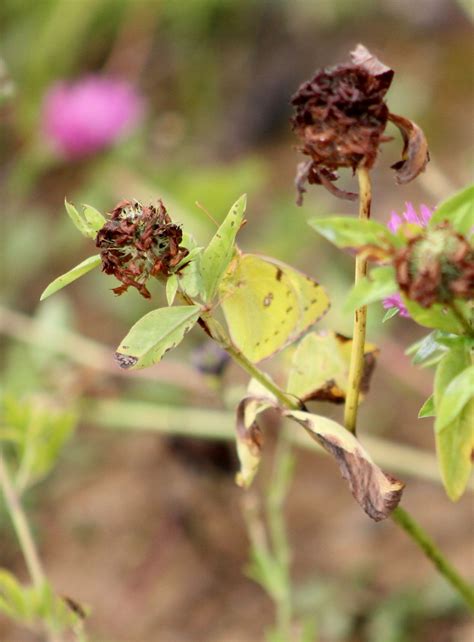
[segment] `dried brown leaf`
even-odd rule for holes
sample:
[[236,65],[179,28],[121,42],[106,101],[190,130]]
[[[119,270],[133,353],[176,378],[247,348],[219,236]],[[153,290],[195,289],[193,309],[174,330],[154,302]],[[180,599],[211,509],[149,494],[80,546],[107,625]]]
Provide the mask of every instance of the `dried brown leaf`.
[[422,129],[414,122],[406,118],[390,113],[388,117],[390,121],[394,123],[400,131],[403,137],[404,145],[402,152],[402,159],[391,166],[396,172],[396,179],[397,183],[402,184],[408,183],[417,177],[425,168],[430,159],[427,140]]

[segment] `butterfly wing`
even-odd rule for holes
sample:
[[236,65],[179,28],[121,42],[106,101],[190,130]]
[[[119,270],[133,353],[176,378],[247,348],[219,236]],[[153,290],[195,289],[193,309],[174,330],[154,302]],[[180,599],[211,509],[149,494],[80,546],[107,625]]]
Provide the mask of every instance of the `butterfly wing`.
[[282,268],[256,255],[248,254],[237,256],[231,265],[227,276],[220,289],[221,304],[233,343],[251,361],[256,363],[270,356],[285,346],[299,326],[301,314],[298,295],[289,279]]

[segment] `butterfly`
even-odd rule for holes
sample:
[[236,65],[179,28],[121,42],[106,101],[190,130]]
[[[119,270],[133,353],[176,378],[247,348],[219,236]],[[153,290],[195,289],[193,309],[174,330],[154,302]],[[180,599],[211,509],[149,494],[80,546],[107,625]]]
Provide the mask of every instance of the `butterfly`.
[[329,300],[324,288],[311,278],[280,261],[253,254],[237,254],[231,262],[219,287],[219,294],[222,308],[232,341],[237,348],[254,364],[269,357],[294,341],[325,314],[329,308]]

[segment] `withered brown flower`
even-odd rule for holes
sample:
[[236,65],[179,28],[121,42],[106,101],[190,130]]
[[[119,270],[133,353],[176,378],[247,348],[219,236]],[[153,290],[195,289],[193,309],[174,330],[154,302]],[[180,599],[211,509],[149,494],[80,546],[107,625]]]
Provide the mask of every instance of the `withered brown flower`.
[[461,235],[454,231],[448,222],[444,222],[431,230],[427,230],[422,234],[410,240],[406,246],[395,254],[394,263],[398,284],[408,297],[426,308],[436,303],[447,303],[454,298],[474,299],[474,251],[467,240]]
[[188,250],[180,245],[182,241],[182,229],[177,225],[173,224],[162,201],[159,199],[157,206],[144,206],[136,201],[125,200],[118,203],[109,215],[109,219],[99,231],[96,238],[96,245],[100,250],[103,271],[116,277],[123,284],[112,290],[118,295],[124,293],[130,286],[134,287],[146,298],[151,298],[146,283],[150,277],[167,277],[188,254]]
[[388,121],[392,120],[402,133],[404,141],[403,160],[396,164],[398,182],[406,182],[413,179],[425,166],[428,160],[428,152],[425,138],[420,128],[410,121],[390,113],[385,101],[385,96],[392,82],[394,71],[382,63],[362,45],[358,45],[351,55],[351,63],[319,70],[311,80],[303,83],[290,101],[296,109],[291,121],[292,127],[302,144],[298,149],[311,160],[298,165],[296,181],[298,192],[298,204],[301,204],[306,182],[310,184],[322,184],[337,196],[351,200],[357,199],[357,194],[338,189],[333,183],[338,179],[338,168],[373,168],[380,144],[391,139],[383,135]]

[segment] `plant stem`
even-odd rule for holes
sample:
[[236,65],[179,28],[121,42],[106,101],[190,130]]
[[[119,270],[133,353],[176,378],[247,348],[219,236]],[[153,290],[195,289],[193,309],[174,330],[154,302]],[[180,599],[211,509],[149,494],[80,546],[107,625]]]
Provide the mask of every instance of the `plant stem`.
[[438,569],[440,573],[462,596],[468,605],[474,610],[474,589],[462,578],[441,553],[433,541],[404,509],[399,506],[392,513],[392,518],[419,546]]
[[267,512],[268,528],[271,541],[273,556],[280,570],[280,588],[276,602],[276,609],[277,629],[282,639],[290,640],[293,614],[291,581],[290,574],[290,549],[288,541],[284,512],[284,503],[288,493],[294,466],[294,459],[286,432],[283,428],[279,433],[274,460],[273,469],[267,496]]
[[[363,373],[367,312],[367,305],[355,310],[354,319],[353,339],[348,379],[348,383],[344,413],[344,425],[351,432],[355,434],[361,381]],[[359,219],[366,220],[370,219],[371,196],[371,185],[369,171],[361,167],[357,172],[359,187]],[[355,276],[354,283],[356,284],[367,274],[367,260],[363,255],[358,255],[355,260]]]
[[[397,507],[392,513],[392,518],[417,544],[425,554],[435,565],[440,573],[460,594],[471,608],[474,608],[474,591],[458,574],[442,554],[432,540],[409,514],[402,507]],[[344,423],[346,428],[354,434],[356,429],[359,395],[364,363],[364,354],[367,312],[367,306],[355,310],[353,340],[349,370],[348,386],[344,414]],[[371,186],[370,177],[367,169],[363,168],[357,171],[359,186],[359,219],[366,220],[370,219],[371,196]],[[367,260],[362,256],[357,256],[355,263],[355,285],[367,274]],[[459,318],[460,312],[454,307],[454,311]],[[461,314],[464,325],[466,321]]]
[[44,572],[37,551],[27,519],[10,477],[5,460],[0,451],[0,486],[2,489],[6,505],[12,521],[32,582],[37,587],[44,585],[46,581]]
[[212,337],[229,355],[238,365],[276,397],[276,398],[284,407],[295,410],[301,410],[302,406],[301,402],[295,397],[288,394],[277,385],[270,377],[251,362],[232,344],[222,326],[210,314],[203,314],[202,317]]

